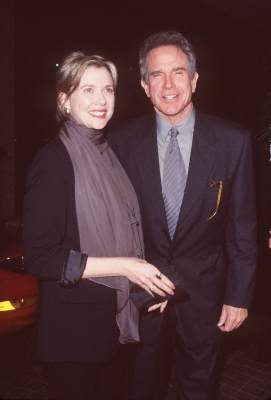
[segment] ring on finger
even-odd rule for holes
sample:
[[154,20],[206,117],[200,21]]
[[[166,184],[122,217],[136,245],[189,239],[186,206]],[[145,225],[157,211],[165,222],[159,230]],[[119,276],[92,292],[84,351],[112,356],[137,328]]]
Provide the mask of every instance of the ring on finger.
[[162,273],[159,271],[156,275],[156,276],[158,279],[162,279]]

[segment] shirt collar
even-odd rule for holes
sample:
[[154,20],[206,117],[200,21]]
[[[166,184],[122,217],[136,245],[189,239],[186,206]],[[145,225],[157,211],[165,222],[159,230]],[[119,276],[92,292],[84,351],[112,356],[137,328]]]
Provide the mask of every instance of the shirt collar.
[[[193,107],[192,109],[183,121],[174,127],[182,134],[182,137],[188,135],[192,135],[194,130],[195,116],[195,111]],[[173,126],[164,118],[159,114],[156,111],[157,136],[164,142],[165,142],[169,133],[169,131]]]

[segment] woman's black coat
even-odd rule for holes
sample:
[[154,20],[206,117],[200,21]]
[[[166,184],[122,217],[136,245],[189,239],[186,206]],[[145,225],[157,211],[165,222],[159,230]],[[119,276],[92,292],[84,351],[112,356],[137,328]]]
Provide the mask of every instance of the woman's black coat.
[[101,362],[110,359],[113,355],[117,345],[118,331],[115,321],[116,303],[115,291],[111,289],[84,279],[72,288],[61,287],[59,283],[64,265],[71,249],[80,251],[80,244],[75,205],[75,187],[73,167],[69,156],[64,146],[59,138],[55,138],[42,149],[34,159],[28,175],[24,204],[24,241],[26,268],[28,272],[40,278],[40,303],[38,355],[41,360],[49,362]]

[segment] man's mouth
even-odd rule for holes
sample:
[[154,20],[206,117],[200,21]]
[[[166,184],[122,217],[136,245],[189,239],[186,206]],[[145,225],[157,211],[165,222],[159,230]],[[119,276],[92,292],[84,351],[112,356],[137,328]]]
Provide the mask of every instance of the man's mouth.
[[164,95],[163,98],[167,101],[172,101],[176,99],[177,98],[177,94],[174,94],[170,95]]

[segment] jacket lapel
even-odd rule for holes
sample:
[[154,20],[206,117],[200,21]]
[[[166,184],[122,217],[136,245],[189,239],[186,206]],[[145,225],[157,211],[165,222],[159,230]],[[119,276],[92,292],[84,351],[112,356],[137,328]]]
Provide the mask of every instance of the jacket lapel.
[[196,112],[196,117],[190,161],[186,187],[185,190],[183,201],[179,217],[178,225],[175,234],[176,234],[179,229],[183,229],[188,222],[189,224],[189,218],[187,218],[191,213],[199,198],[210,182],[210,176],[214,168],[215,160],[215,150],[213,146],[210,129],[204,120],[204,117],[200,114]]
[[141,177],[144,194],[144,202],[149,202],[152,208],[152,211],[155,212],[157,219],[167,230],[166,213],[165,215],[164,203],[162,195],[162,189],[159,164],[157,141],[156,126],[155,118],[151,118],[146,125],[144,132],[144,137],[142,138],[135,154],[135,158],[139,172]]

